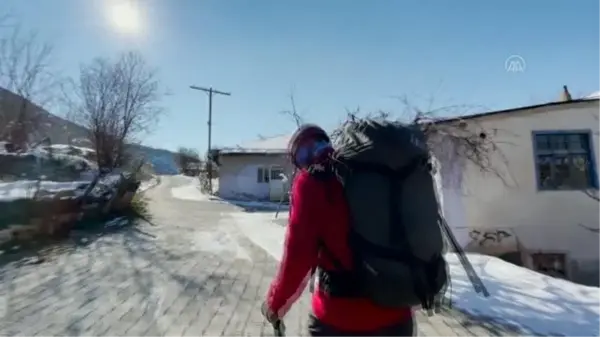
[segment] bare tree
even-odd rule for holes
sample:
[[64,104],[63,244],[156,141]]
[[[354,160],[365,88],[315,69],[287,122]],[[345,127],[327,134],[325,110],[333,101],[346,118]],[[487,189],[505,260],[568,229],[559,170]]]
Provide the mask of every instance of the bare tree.
[[597,202],[600,202],[600,198],[599,195],[598,190],[591,188],[589,189],[587,189],[583,190],[584,194],[593,200]]
[[184,171],[188,170],[190,164],[200,164],[201,160],[200,161],[200,156],[197,150],[190,148],[180,147],[177,152],[176,156],[176,160],[181,170]]
[[378,111],[362,114],[359,108],[346,111],[347,117],[332,133],[332,139],[335,141],[347,123],[356,121],[360,119],[387,120],[402,122],[409,125],[416,125],[425,133],[429,147],[438,156],[441,152],[451,160],[465,160],[475,165],[481,172],[494,175],[503,181],[503,183],[508,184],[505,170],[507,162],[505,157],[498,145],[503,142],[495,138],[503,130],[486,130],[474,120],[467,121],[460,118],[447,118],[439,117],[440,115],[449,116],[453,115],[463,116],[472,112],[474,108],[462,105],[450,106],[445,106],[438,108],[433,108],[433,99],[427,109],[421,109],[411,104],[407,98],[398,96],[403,108],[403,116],[397,117],[386,111]]
[[69,100],[71,119],[87,128],[90,133],[90,139],[95,147],[97,160],[99,167],[110,169],[122,166],[127,162],[128,158],[127,146],[138,142],[142,136],[150,131],[157,121],[162,111],[159,104],[163,94],[156,76],[155,70],[149,67],[144,59],[139,53],[130,52],[121,55],[116,61],[104,58],[98,58],[81,67],[79,79],[73,82],[74,88],[73,92],[75,96]]
[[298,127],[305,123],[305,119],[303,115],[297,110],[296,106],[294,89],[293,88],[290,92],[289,96],[290,102],[290,110],[285,110],[278,112],[282,115],[286,116],[292,120],[295,124],[297,128]]
[[20,24],[11,22],[12,15],[0,16],[0,96],[0,139],[11,141],[17,149],[22,150],[27,148],[31,135],[40,130],[40,116],[39,111],[54,98],[53,92],[60,81],[59,77],[52,73],[50,63],[52,52],[52,46],[40,42],[35,32],[23,33],[22,29]]

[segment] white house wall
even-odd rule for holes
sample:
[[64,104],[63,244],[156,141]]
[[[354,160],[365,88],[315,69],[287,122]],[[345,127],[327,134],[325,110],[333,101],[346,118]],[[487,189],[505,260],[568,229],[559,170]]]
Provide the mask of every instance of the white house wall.
[[[567,253],[570,259],[584,263],[598,260],[598,234],[582,228],[579,224],[593,228],[598,228],[599,220],[599,206],[597,201],[593,200],[580,191],[539,191],[537,187],[532,131],[575,130],[591,130],[594,135],[592,143],[593,158],[598,173],[598,120],[599,110],[598,101],[584,103],[563,105],[549,108],[544,112],[528,112],[501,114],[478,119],[477,123],[494,136],[503,156],[495,155],[494,160],[497,166],[502,172],[505,182],[491,174],[484,175],[475,165],[467,164],[464,173],[460,201],[451,201],[452,197],[446,197],[446,208],[458,213],[464,212],[464,219],[454,214],[455,227],[462,227],[464,232],[505,230],[509,236],[505,241],[515,243],[530,252],[538,251]],[[447,203],[463,203],[454,207]],[[476,241],[477,233],[471,233]],[[484,244],[499,244],[492,241]],[[458,222],[464,222],[463,226],[459,226]]]
[[465,163],[464,159],[456,156],[452,143],[445,140],[441,140],[435,141],[436,146],[432,149],[438,164],[438,169],[435,177],[438,188],[438,193],[444,217],[452,231],[459,244],[464,248],[469,242],[469,234],[465,227],[465,207],[463,203],[462,182]]
[[291,171],[291,166],[283,155],[235,155],[233,156],[223,156],[220,158],[219,179],[219,188],[218,193],[220,197],[232,199],[254,199],[265,200],[269,198],[269,184],[261,184],[257,182],[257,171],[259,167],[269,167],[273,165],[282,166],[288,175]]

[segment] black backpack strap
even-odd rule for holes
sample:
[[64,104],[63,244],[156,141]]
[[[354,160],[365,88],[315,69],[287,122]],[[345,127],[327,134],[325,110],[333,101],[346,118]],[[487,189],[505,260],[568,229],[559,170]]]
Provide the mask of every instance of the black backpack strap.
[[[326,257],[334,266],[336,270],[335,273],[339,272],[343,273],[345,269],[343,265],[337,257],[327,247],[322,239],[319,239],[318,244],[318,250],[323,253]],[[310,292],[314,292],[314,277],[317,272],[318,266],[314,266],[311,270],[310,281],[310,289],[309,287]],[[328,282],[324,282],[325,285]]]

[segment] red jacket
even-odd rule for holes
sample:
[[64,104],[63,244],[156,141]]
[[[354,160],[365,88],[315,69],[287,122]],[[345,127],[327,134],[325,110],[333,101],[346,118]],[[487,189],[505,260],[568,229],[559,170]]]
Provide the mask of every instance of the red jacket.
[[[341,184],[334,179],[327,181],[317,180],[305,171],[301,171],[296,177],[293,183],[291,212],[286,234],[283,256],[277,275],[271,285],[267,295],[267,306],[281,318],[302,293],[309,280],[311,269],[316,266],[331,270],[335,270],[332,261],[318,251],[318,241],[320,237],[330,252],[346,267],[351,266],[351,253],[346,239],[349,226],[348,211]],[[394,309],[379,307],[367,299],[333,298],[315,288],[312,298],[312,307],[314,316],[325,324],[344,331],[371,331],[399,323],[411,317],[411,309]]]

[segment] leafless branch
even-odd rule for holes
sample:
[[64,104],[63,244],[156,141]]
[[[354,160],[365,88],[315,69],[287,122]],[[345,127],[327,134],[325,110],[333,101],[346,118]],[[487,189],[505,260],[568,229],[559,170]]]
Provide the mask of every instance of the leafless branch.
[[483,172],[491,174],[499,178],[503,183],[508,184],[503,168],[507,166],[507,159],[498,146],[499,142],[495,138],[503,130],[486,130],[474,120],[448,119],[439,116],[463,116],[472,113],[474,108],[462,105],[445,106],[437,108],[433,108],[433,99],[429,102],[427,110],[413,105],[406,97],[397,97],[403,106],[402,117],[395,117],[392,113],[384,111],[377,111],[364,114],[358,109],[352,111],[348,110],[346,120],[336,129],[332,133],[332,138],[335,142],[345,124],[359,119],[392,120],[408,124],[419,125],[427,137],[429,147],[438,156],[447,156],[446,160],[465,160],[471,162]]
[[295,98],[294,90],[292,89],[289,95],[290,102],[291,106],[291,110],[286,110],[280,111],[280,115],[281,114],[288,117],[292,119],[292,120],[298,128],[300,126],[305,123],[305,119],[303,115],[297,111],[296,105]]
[[0,93],[3,98],[0,102],[0,139],[11,141],[18,149],[22,150],[26,148],[32,134],[39,131],[40,117],[39,111],[54,98],[53,92],[60,80],[51,70],[51,63],[52,47],[39,41],[36,32],[24,33],[18,23],[13,24],[9,23],[10,15],[0,17]]
[[79,79],[70,83],[75,86],[72,95],[68,99],[71,119],[90,130],[90,137],[95,147],[99,167],[105,167],[110,169],[122,166],[127,160],[127,145],[138,142],[140,137],[151,131],[158,119],[162,110],[159,106],[162,95],[155,71],[149,67],[142,56],[134,51],[122,55],[115,61],[103,58],[98,58],[81,67]]
[[180,147],[176,155],[176,160],[182,172],[184,172],[189,169],[189,164],[200,164],[201,160],[200,161],[200,156],[197,150],[190,148]]
[[582,191],[584,192],[583,193],[593,200],[598,201],[600,201],[599,195],[597,190],[587,189]]
[[600,228],[594,228],[586,226],[580,223],[581,224],[577,224],[581,227],[591,232],[596,233],[600,233]]

